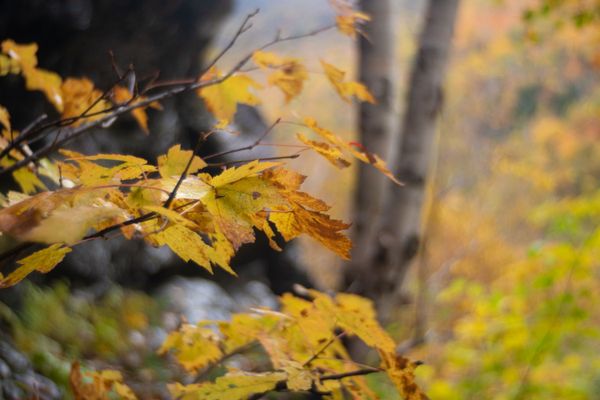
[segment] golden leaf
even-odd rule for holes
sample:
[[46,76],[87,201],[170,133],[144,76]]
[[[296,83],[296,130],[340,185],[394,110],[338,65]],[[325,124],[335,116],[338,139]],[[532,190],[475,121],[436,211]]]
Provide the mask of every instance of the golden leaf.
[[255,51],[253,55],[253,61],[262,69],[273,69],[274,71],[267,78],[269,84],[276,86],[285,94],[286,103],[300,94],[302,90],[304,82],[308,77],[306,69],[298,59],[290,57],[281,57],[271,52]]
[[[37,64],[38,60],[36,55],[38,48],[37,44],[33,43],[24,45],[20,45],[9,39],[2,42],[2,51],[12,59],[19,63],[22,74],[25,80],[27,90],[38,90],[42,91],[59,112],[63,111],[64,102],[62,96],[61,88],[62,80],[59,75],[53,72],[37,68]],[[13,66],[12,70],[16,69]]]
[[62,261],[66,254],[67,254],[72,250],[68,247],[64,247],[61,243],[57,243],[38,251],[18,261],[19,267],[5,277],[0,273],[0,288],[3,288],[15,285],[33,271],[37,271],[42,273],[46,273],[53,269],[56,265]]
[[[176,224],[168,227],[152,235],[159,245],[166,245],[181,258],[186,262],[191,260],[198,265],[203,267],[212,273],[211,260],[209,250],[210,246],[206,244],[198,234],[190,229],[182,225]],[[225,268],[228,272],[232,272],[230,268]]]
[[256,175],[263,171],[282,165],[282,162],[260,162],[258,159],[238,167],[234,167],[227,169],[220,174],[212,178],[209,183],[213,187],[220,187],[240,180],[247,177]]
[[339,147],[323,142],[319,142],[307,139],[302,133],[298,133],[297,136],[300,141],[305,144],[309,146],[318,153],[324,157],[331,163],[338,168],[345,168],[351,165],[350,162],[345,159],[342,152],[340,151]]
[[12,173],[14,179],[19,185],[24,193],[31,194],[35,193],[39,189],[43,190],[47,190],[45,184],[40,180],[38,176],[27,168],[20,168]]
[[[171,147],[166,155],[162,155],[158,157],[158,170],[163,178],[173,177],[174,176],[179,177],[184,171],[193,153],[193,150],[182,150],[179,144]],[[194,155],[192,162],[188,171],[188,174],[192,174],[206,167],[206,163],[199,157]]]
[[328,130],[319,126],[313,118],[308,117],[303,120],[306,126],[330,143],[349,152],[356,158],[365,163],[372,165],[395,183],[399,185],[402,185],[388,168],[385,162],[378,155],[368,152],[360,143],[352,142],[347,142]]
[[[259,89],[263,87],[247,75],[239,74],[234,74],[220,83],[199,89],[197,93],[204,101],[208,110],[213,114],[218,121],[217,126],[220,128],[227,126],[232,120],[236,112],[238,103],[242,104],[255,105],[259,104],[260,100],[250,92],[250,88]],[[222,76],[214,66],[201,80],[206,81]]]
[[[124,180],[129,180],[136,179],[148,173],[156,171],[156,167],[147,164],[147,160],[129,155],[109,154],[99,154],[91,156],[87,156],[70,150],[60,149],[60,153],[68,158],[68,161],[73,161],[79,165],[77,167],[69,163],[61,163],[61,172],[64,178],[68,179],[86,186],[95,186],[113,183],[119,183]],[[111,167],[106,167],[91,161],[99,161],[120,162],[116,165]]]
[[[105,100],[101,100],[102,92],[96,89],[91,81],[86,78],[76,79],[78,78],[67,78],[62,84],[61,89],[64,101],[64,107],[62,111],[62,118],[81,118],[74,121],[72,125],[76,126],[80,125],[87,120],[88,121],[96,120],[104,116],[98,113],[109,108],[110,104]],[[83,117],[84,113],[91,116],[87,117]]]
[[196,371],[205,367],[211,363],[220,359],[224,355],[220,349],[218,338],[212,329],[205,327],[188,324],[183,324],[180,329],[169,334],[158,351],[160,355],[172,350],[177,361],[188,371],[191,372]]
[[370,16],[362,12],[354,10],[351,4],[346,0],[330,0],[330,1],[336,12],[336,23],[339,31],[348,36],[354,39],[359,34],[364,34],[360,31],[359,26],[364,23],[371,20]]
[[364,84],[358,82],[350,81],[344,82],[345,72],[337,68],[336,67],[321,60],[321,63],[327,77],[343,100],[350,102],[352,95],[362,101],[366,101],[372,104],[376,103],[375,98]]
[[287,375],[283,372],[251,373],[234,372],[218,378],[212,383],[193,384],[184,386],[180,384],[169,385],[169,391],[173,397],[181,400],[195,400],[199,399],[208,400],[246,400],[254,394],[264,393],[272,390],[276,388],[278,382],[285,381]]

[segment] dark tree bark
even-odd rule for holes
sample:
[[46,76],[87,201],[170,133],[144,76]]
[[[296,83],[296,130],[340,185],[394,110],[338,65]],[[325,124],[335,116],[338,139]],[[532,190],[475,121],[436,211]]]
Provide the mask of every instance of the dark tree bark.
[[[377,104],[361,103],[359,114],[358,127],[361,142],[367,147],[368,151],[381,155],[388,153],[393,121],[392,71],[393,59],[393,30],[391,18],[391,0],[360,0],[361,10],[370,15],[373,20],[365,26],[365,36],[359,38],[359,80],[367,85],[377,100]],[[369,261],[373,258],[380,229],[379,217],[383,210],[387,179],[370,165],[360,164],[356,184],[354,202],[354,222],[352,262],[347,270],[346,279],[352,291],[352,280]]]
[[459,0],[429,0],[417,51],[411,72],[406,109],[401,125],[398,154],[394,169],[396,176],[403,182],[404,186],[389,185],[389,192],[381,218],[381,225],[375,251],[371,251],[371,258],[361,266],[360,274],[355,278],[360,285],[357,291],[376,300],[381,317],[385,320],[390,318],[392,312],[401,302],[401,289],[406,274],[422,243],[421,216],[425,193],[425,187],[432,161],[436,156],[433,151],[437,118],[443,106],[443,83],[448,62]]

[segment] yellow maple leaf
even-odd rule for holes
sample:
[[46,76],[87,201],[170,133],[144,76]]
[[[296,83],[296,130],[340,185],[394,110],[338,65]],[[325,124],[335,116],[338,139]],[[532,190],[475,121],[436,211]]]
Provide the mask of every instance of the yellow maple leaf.
[[[158,157],[158,168],[160,175],[164,178],[172,177],[174,176],[179,177],[184,171],[193,153],[193,150],[182,150],[179,144],[178,144],[171,147],[168,151],[166,155],[162,155]],[[188,174],[192,174],[206,167],[206,163],[199,157],[194,155],[190,166],[187,172]]]
[[59,112],[63,111],[64,102],[62,96],[61,88],[62,80],[59,75],[53,72],[37,68],[37,64],[38,60],[36,54],[39,47],[35,43],[20,45],[9,39],[2,42],[2,51],[12,59],[19,63],[21,72],[25,80],[27,90],[38,90],[42,91]]
[[[266,215],[262,216],[258,213],[269,208],[286,206],[284,200],[279,193],[278,189],[259,177],[255,176],[243,176],[257,173],[252,171],[258,171],[263,163],[258,163],[248,168],[240,167],[238,172],[233,171],[229,176],[219,180],[220,184],[214,185],[215,189],[201,200],[223,233],[232,244],[234,249],[238,249],[242,244],[254,242],[254,227],[261,228],[269,227],[260,221],[266,222]],[[273,236],[269,230],[267,234]]]
[[[87,156],[70,150],[60,149],[60,153],[68,158],[67,161],[73,161],[78,165],[76,166],[71,163],[60,163],[62,177],[85,186],[96,186],[130,180],[145,176],[145,174],[156,171],[156,167],[149,165],[145,159],[128,155],[112,154],[99,154],[91,156]],[[93,161],[110,162],[118,162],[113,166],[103,166]]]
[[164,354],[172,350],[177,361],[188,371],[196,371],[205,367],[211,363],[220,359],[223,355],[219,345],[219,338],[211,328],[189,324],[183,324],[178,330],[170,333],[165,340],[158,351],[159,354]]
[[239,167],[234,167],[226,169],[220,174],[212,178],[209,183],[213,187],[217,188],[227,184],[236,182],[244,178],[257,175],[263,171],[282,165],[282,162],[262,162],[258,160],[254,160]]
[[94,85],[88,78],[68,78],[62,83],[61,90],[64,102],[64,107],[62,111],[62,118],[75,118],[80,117],[84,113],[91,115],[74,121],[72,125],[76,126],[80,125],[86,121],[90,121],[102,118],[103,115],[98,113],[109,108],[110,104],[105,100],[100,100],[102,93],[94,87]]
[[351,165],[350,162],[345,159],[343,154],[338,147],[324,142],[320,142],[309,140],[306,136],[301,133],[298,133],[297,136],[300,141],[305,144],[309,146],[318,153],[325,157],[329,162],[338,168],[345,168]]
[[336,67],[321,60],[324,71],[328,79],[342,99],[348,102],[350,102],[352,95],[362,101],[366,101],[372,104],[376,104],[376,100],[365,85],[361,83],[352,81],[344,81],[345,76],[345,72],[337,68]]
[[194,231],[180,224],[176,224],[167,227],[152,235],[159,245],[166,245],[175,253],[186,262],[191,260],[198,265],[203,267],[212,273],[211,262],[219,265],[229,272],[236,275],[226,263],[224,268],[221,261],[213,260],[214,249],[203,241],[201,237]]
[[278,382],[286,380],[287,375],[283,372],[249,373],[239,372],[233,372],[221,377],[217,378],[214,383],[209,382],[205,383],[188,385],[174,384],[168,386],[171,395],[175,398],[183,400],[194,400],[198,399],[209,400],[220,400],[224,399],[233,400],[246,400],[254,394],[264,393],[272,390],[276,387]]
[[[217,120],[217,128],[223,128],[231,122],[236,112],[238,103],[252,105],[256,105],[261,102],[255,95],[251,93],[250,89],[259,89],[263,87],[247,75],[239,74],[235,74],[218,84],[199,89],[197,93],[204,101],[208,110],[212,113]],[[222,76],[214,66],[206,75],[202,77],[202,81],[208,81]]]
[[64,247],[60,242],[38,251],[18,261],[19,267],[5,277],[0,273],[0,288],[3,288],[15,285],[33,271],[37,271],[42,273],[46,273],[53,269],[57,264],[61,262],[64,258],[71,250],[69,247]]
[[289,57],[281,57],[274,53],[262,51],[255,51],[253,55],[253,61],[262,69],[269,69],[274,70],[267,78],[269,84],[277,86],[284,94],[287,103],[302,92],[304,81],[309,77],[306,69],[297,58]]
[[47,190],[45,185],[39,178],[36,174],[27,168],[20,168],[12,173],[13,177],[20,187],[23,192],[28,194],[32,194],[38,191],[36,189]]

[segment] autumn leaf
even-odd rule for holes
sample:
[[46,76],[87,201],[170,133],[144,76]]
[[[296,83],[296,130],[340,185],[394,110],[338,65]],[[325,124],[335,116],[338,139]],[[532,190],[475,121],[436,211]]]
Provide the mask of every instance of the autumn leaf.
[[[110,108],[110,104],[106,100],[102,99],[102,92],[96,89],[91,81],[86,78],[68,78],[62,83],[61,90],[64,101],[64,107],[62,111],[62,118],[73,118],[77,119],[72,124],[72,126],[78,126],[87,121],[97,120],[103,116],[101,112]],[[90,116],[83,116],[84,113]]]
[[333,145],[323,142],[319,142],[311,140],[301,133],[298,133],[297,136],[300,141],[305,144],[309,146],[318,153],[324,157],[331,163],[338,168],[345,168],[351,165],[350,162],[345,159],[343,154],[337,146]]
[[309,77],[306,69],[297,58],[289,57],[281,57],[271,52],[255,51],[253,55],[253,60],[257,66],[264,70],[272,70],[267,79],[269,84],[277,86],[284,94],[287,103],[302,92],[304,81]]
[[[13,60],[19,63],[20,69],[25,81],[27,90],[37,90],[42,91],[59,112],[62,112],[64,104],[61,89],[62,80],[59,75],[53,72],[37,68],[37,64],[38,60],[36,54],[39,47],[34,43],[23,45],[18,44],[9,39],[2,42],[2,52],[6,54]],[[13,72],[16,67],[9,67]]]
[[[228,125],[232,121],[237,109],[237,104],[257,105],[261,102],[255,95],[251,93],[250,89],[259,89],[263,87],[247,75],[239,74],[234,74],[220,83],[199,89],[197,93],[204,101],[208,110],[214,115],[218,122],[216,127],[223,128]],[[202,81],[207,81],[218,78],[222,76],[214,66],[206,75],[202,77]]]
[[357,37],[357,34],[363,34],[360,30],[360,25],[371,20],[371,17],[365,13],[354,10],[351,4],[345,0],[330,0],[331,3],[336,12],[336,24],[339,31],[354,39]]
[[273,390],[279,381],[285,381],[287,375],[283,372],[252,373],[234,372],[221,377],[217,378],[214,383],[206,383],[186,385],[177,384],[169,385],[169,391],[174,398],[185,400],[194,400],[198,399],[209,400],[220,400],[224,399],[233,400],[247,400],[251,395],[263,393]]
[[[61,173],[64,179],[68,179],[74,182],[87,186],[98,186],[113,183],[118,183],[125,180],[130,180],[145,176],[147,173],[156,172],[156,167],[149,165],[145,159],[128,155],[112,154],[99,154],[91,156],[87,156],[70,150],[60,149],[59,152],[69,158],[66,160],[78,164],[76,166],[69,162],[60,163]],[[115,166],[103,166],[96,162],[109,162]]]
[[319,126],[313,118],[308,117],[304,119],[304,124],[332,145],[336,146],[338,149],[347,151],[362,162],[372,165],[395,183],[399,185],[402,185],[388,168],[385,162],[376,154],[368,152],[362,145],[355,142],[347,142],[332,132]]
[[360,100],[375,104],[376,100],[365,85],[361,83],[352,81],[344,81],[345,76],[345,72],[337,68],[336,67],[321,60],[321,64],[328,79],[330,81],[341,98],[348,102],[350,102],[352,95]]
[[[182,150],[180,145],[175,145],[168,150],[167,154],[158,157],[158,169],[161,176],[165,178],[176,176],[179,177],[184,171],[193,153],[193,150]],[[188,170],[188,174],[192,174],[206,167],[206,163],[199,157],[194,155],[192,162]]]
[[205,243],[199,235],[191,229],[179,224],[174,224],[152,235],[160,245],[166,245],[184,261],[192,261],[212,273],[211,263],[220,266],[229,273],[236,275],[228,264],[229,260],[224,263],[223,259],[214,258],[215,249]]
[[19,266],[5,278],[0,272],[0,288],[5,288],[17,284],[33,271],[37,271],[42,273],[46,273],[53,269],[71,250],[69,247],[64,247],[61,243],[57,243],[38,251],[18,261]]
[[188,324],[184,324],[176,331],[170,333],[167,337],[158,351],[159,355],[172,351],[176,359],[187,371],[192,372],[202,369],[211,363],[220,359],[223,354],[219,345],[219,339],[213,330],[207,327],[199,326]]
[[43,190],[47,190],[47,187],[45,185],[36,174],[27,168],[20,168],[12,173],[13,177],[24,193],[31,194],[35,193],[38,189]]

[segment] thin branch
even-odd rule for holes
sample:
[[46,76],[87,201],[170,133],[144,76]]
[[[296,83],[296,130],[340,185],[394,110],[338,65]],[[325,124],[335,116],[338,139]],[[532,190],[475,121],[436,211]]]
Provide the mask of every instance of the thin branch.
[[296,40],[316,35],[336,27],[333,23],[332,25],[328,25],[314,30],[306,33],[288,36],[283,38],[278,31],[275,37],[272,41],[267,43],[258,49],[263,50],[273,45],[292,40]]
[[202,158],[205,160],[230,154],[243,151],[247,151],[251,150],[260,145],[262,141],[274,128],[281,120],[279,117],[274,123],[269,126],[257,140],[250,145],[231,150],[221,152],[212,154]]
[[[87,113],[86,118],[98,115],[108,114],[100,118],[71,129],[70,133],[63,138],[50,145],[40,149],[34,153],[10,166],[0,170],[0,176],[14,171],[53,152],[56,148],[80,136],[84,133],[92,129],[108,123],[118,117],[135,109],[145,107],[155,102],[169,98],[182,93],[202,88],[219,84],[226,80],[241,69],[252,57],[254,50],[244,57],[224,75],[220,77],[206,81],[195,81],[192,83],[181,85],[148,97],[132,104],[118,105],[93,113]],[[333,28],[333,25],[320,28],[304,34],[294,35],[286,37],[282,37],[278,34],[274,39],[259,48],[261,50],[281,42],[313,36],[329,29]],[[0,152],[0,158],[5,155],[4,150]],[[26,138],[22,138],[15,141],[22,141]],[[242,29],[242,34],[246,30]]]
[[289,159],[295,159],[300,156],[300,152],[289,155],[281,156],[268,157],[251,159],[238,160],[216,163],[207,163],[207,166],[212,167],[223,167],[242,163],[246,163],[254,161],[269,161]]

